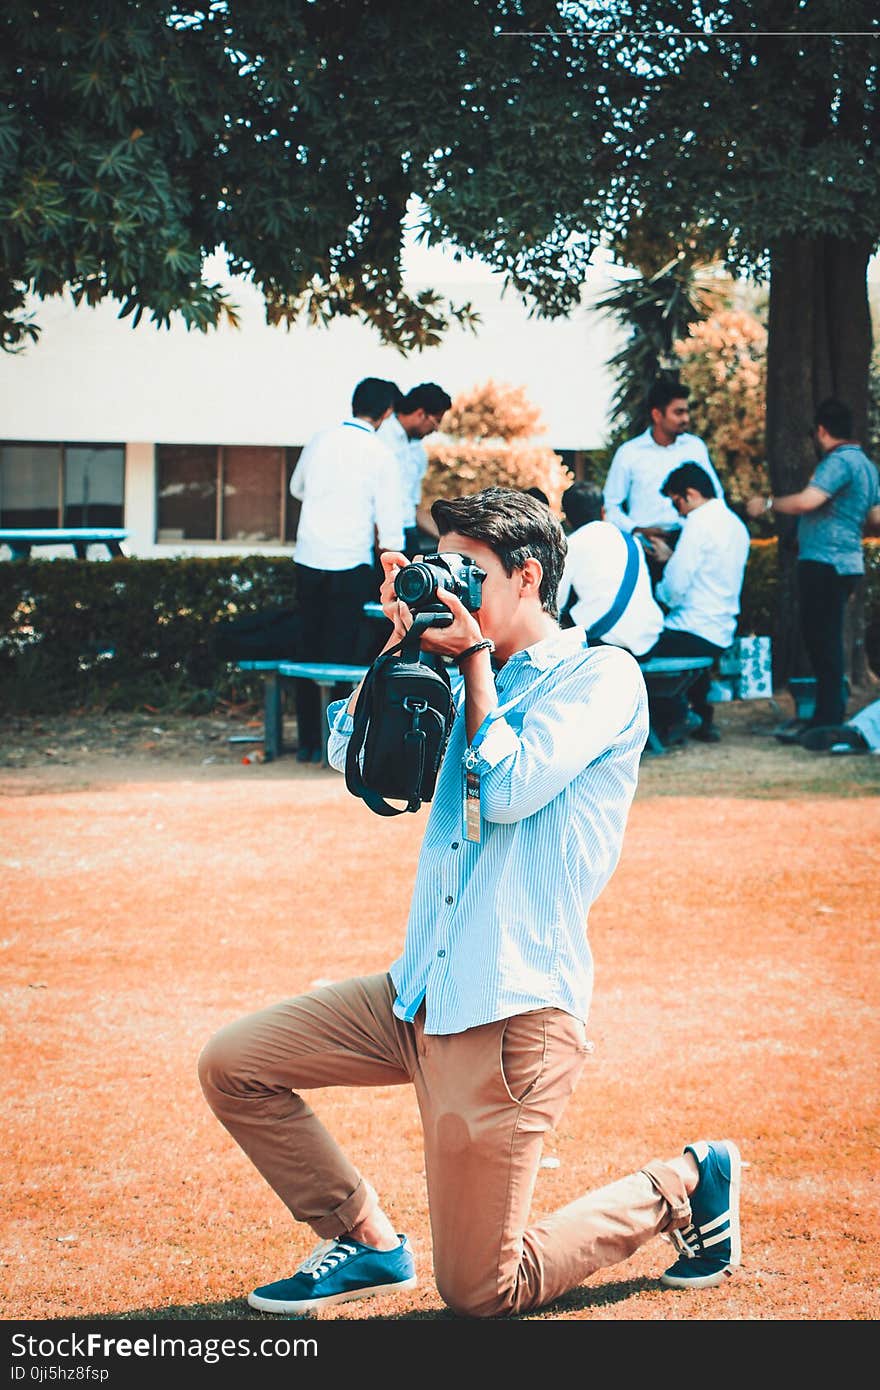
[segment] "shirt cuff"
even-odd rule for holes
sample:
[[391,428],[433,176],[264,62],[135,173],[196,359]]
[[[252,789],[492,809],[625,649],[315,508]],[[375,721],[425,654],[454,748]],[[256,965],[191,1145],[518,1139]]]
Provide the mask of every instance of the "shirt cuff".
[[344,735],[349,735],[353,732],[354,722],[352,715],[347,712],[348,699],[343,699],[330,703],[327,708],[328,727]]
[[491,767],[518,751],[521,742],[510,725],[503,717],[491,721],[488,731],[477,749],[480,758]]

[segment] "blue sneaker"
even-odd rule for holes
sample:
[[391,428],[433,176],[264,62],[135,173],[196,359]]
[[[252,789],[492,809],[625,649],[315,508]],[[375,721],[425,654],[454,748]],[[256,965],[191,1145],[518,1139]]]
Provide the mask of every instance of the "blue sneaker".
[[682,1251],[681,1256],[661,1277],[660,1282],[669,1288],[707,1288],[723,1283],[741,1263],[741,1247],[739,1205],[741,1174],[741,1158],[737,1145],[730,1140],[701,1141],[686,1146],[685,1151],[693,1154],[699,1166],[699,1182],[691,1197],[691,1225],[669,1233],[672,1242]]
[[322,1242],[290,1278],[256,1288],[248,1297],[248,1305],[261,1311],[282,1314],[293,1314],[317,1311],[322,1307],[383,1293],[408,1290],[416,1287],[415,1262],[408,1239],[399,1234],[399,1246],[389,1251],[382,1251],[362,1244],[348,1236]]

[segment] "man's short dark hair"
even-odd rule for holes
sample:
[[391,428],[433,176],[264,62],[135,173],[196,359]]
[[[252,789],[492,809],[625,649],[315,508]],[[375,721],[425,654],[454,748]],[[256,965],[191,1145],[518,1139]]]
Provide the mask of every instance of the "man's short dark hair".
[[441,418],[450,407],[452,403],[450,395],[440,386],[432,382],[427,382],[416,386],[406,393],[395,408],[398,413],[407,415],[421,408],[429,415]]
[[827,398],[818,405],[815,412],[814,422],[817,427],[821,425],[828,433],[832,437],[836,439],[853,439],[853,413],[850,407],[836,398]]
[[396,399],[401,395],[394,382],[382,379],[369,377],[364,379],[355,387],[352,398],[352,413],[356,416],[362,416],[375,421],[380,419],[389,408],[394,408]]
[[646,405],[649,417],[653,409],[657,409],[663,412],[673,400],[683,399],[687,400],[690,394],[689,388],[679,381],[673,378],[658,378],[651,387],[647,396]]
[[689,461],[680,465],[667,476],[661,488],[661,494],[667,497],[677,496],[683,498],[688,489],[693,489],[708,499],[713,499],[718,495],[709,475],[704,468],[695,462]]
[[501,487],[490,487],[475,494],[453,499],[439,499],[431,506],[431,513],[441,536],[454,532],[484,542],[497,555],[508,575],[521,568],[529,558],[538,559],[544,572],[539,590],[542,608],[554,618],[558,617],[557,593],[568,545],[560,523],[547,506],[520,490]]
[[573,529],[577,529],[584,525],[601,519],[604,505],[603,492],[587,481],[576,481],[562,494],[561,505],[566,518]]

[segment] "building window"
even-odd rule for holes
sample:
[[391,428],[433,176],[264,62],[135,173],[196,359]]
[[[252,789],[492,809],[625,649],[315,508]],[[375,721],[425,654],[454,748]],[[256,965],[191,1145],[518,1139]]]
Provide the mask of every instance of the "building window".
[[211,446],[162,445],[157,448],[158,541],[216,539],[218,448]]
[[158,542],[209,540],[252,544],[292,540],[292,509],[288,485],[301,449],[280,447],[177,445],[167,444],[157,446]]
[[123,445],[0,442],[0,524],[7,528],[121,527],[123,523],[125,450]]

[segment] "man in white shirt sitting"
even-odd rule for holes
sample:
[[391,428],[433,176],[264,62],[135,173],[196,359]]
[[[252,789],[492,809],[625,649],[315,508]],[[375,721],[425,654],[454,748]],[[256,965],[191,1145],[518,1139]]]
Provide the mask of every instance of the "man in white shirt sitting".
[[[674,550],[658,537],[653,542],[659,561],[666,566],[655,595],[667,611],[663,632],[648,657],[720,656],[734,640],[750,540],[746,526],[715,493],[709,474],[697,463],[687,462],[671,472],[661,488],[683,522],[681,536]],[[687,732],[699,741],[714,742],[720,737],[713,723],[713,710],[707,699],[711,679],[707,668],[688,690],[687,701],[701,722],[692,732],[686,729],[687,708],[684,701],[658,700],[652,712],[654,726],[665,743]]]
[[723,488],[712,465],[704,441],[688,431],[690,420],[688,403],[689,389],[677,381],[662,377],[653,385],[646,402],[650,425],[644,432],[620,445],[613,457],[603,488],[606,520],[627,532],[643,535],[646,539],[649,570],[655,584],[661,576],[662,566],[650,544],[656,536],[672,548],[677,543],[682,521],[661,489],[673,469],[686,462],[696,462],[706,471],[713,486],[713,496],[723,497]]
[[403,513],[404,539],[403,551],[410,558],[423,549],[422,534],[436,539],[438,533],[429,512],[421,506],[422,486],[429,459],[423,441],[429,434],[439,429],[442,418],[451,405],[451,398],[443,388],[431,381],[414,387],[405,396],[399,396],[394,409],[379,429],[379,436],[395,456],[398,465]]
[[[600,642],[625,648],[637,657],[642,657],[655,645],[663,627],[663,613],[654,598],[643,547],[604,518],[603,498],[600,491],[586,482],[577,481],[562,495],[562,508],[571,529],[559,593],[559,612],[567,615],[573,624],[584,628],[592,644]],[[630,545],[634,546],[632,580],[621,594],[627,574]]]
[[[374,549],[400,551],[403,539],[400,487],[394,459],[375,433],[391,412],[397,389],[392,382],[367,377],[354,388],[351,417],[314,435],[302,452],[290,482],[291,495],[302,502],[295,546],[297,601],[303,620],[302,659],[310,661],[369,665],[375,636],[364,617],[362,605],[377,595],[373,563]],[[313,681],[297,680],[296,687],[299,762],[321,762],[323,746],[320,694]],[[348,695],[348,686],[333,692],[338,699]]]

